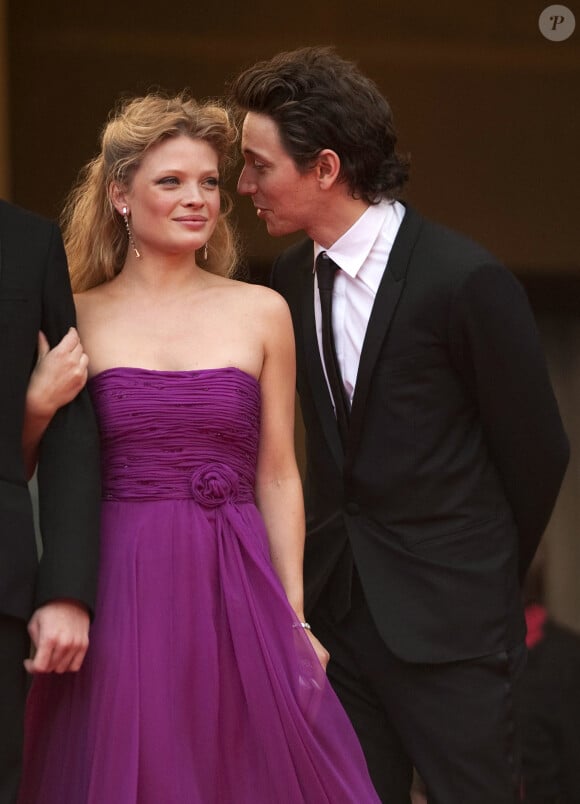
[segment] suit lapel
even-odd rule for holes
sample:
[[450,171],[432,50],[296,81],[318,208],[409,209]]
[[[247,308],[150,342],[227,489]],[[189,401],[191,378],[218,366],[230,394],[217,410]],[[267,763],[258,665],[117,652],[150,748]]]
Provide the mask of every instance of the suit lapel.
[[337,465],[342,468],[344,455],[333,406],[324,373],[317,340],[314,310],[314,281],[311,258],[309,263],[304,265],[302,296],[301,300],[303,349],[305,364],[307,369],[309,385],[323,431]]
[[404,287],[408,268],[415,245],[422,227],[422,217],[407,205],[406,212],[392,247],[385,271],[374,302],[365,337],[361,354],[351,413],[348,454],[351,446],[355,447],[359,442],[367,400],[374,372],[374,368],[389,329]]

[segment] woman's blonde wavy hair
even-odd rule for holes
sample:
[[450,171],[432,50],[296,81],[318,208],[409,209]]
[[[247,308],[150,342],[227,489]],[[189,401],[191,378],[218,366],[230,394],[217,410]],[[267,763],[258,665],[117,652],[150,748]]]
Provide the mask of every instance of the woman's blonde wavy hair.
[[[226,108],[216,101],[200,104],[184,92],[171,98],[155,93],[125,101],[112,114],[101,133],[101,152],[81,170],[78,180],[66,200],[61,220],[72,285],[75,292],[87,290],[111,279],[120,272],[126,259],[128,239],[122,216],[115,209],[109,196],[112,182],[124,187],[129,187],[133,176],[148,150],[165,139],[182,135],[207,142],[217,153],[221,179],[233,162],[232,151],[237,135],[236,128]],[[215,229],[208,243],[208,259],[199,261],[207,271],[223,275],[233,275],[238,259],[237,237],[228,217],[233,203],[228,194],[221,189],[221,212]]]

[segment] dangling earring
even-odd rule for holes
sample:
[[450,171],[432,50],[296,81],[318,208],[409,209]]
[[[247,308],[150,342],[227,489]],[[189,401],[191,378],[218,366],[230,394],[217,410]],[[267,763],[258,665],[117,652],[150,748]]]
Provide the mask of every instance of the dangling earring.
[[208,248],[207,241],[204,247],[204,253],[203,251],[204,261],[206,261],[207,263],[208,257]]
[[134,251],[137,258],[140,258],[140,253],[137,248],[133,237],[129,222],[128,215],[128,209],[125,205],[122,211],[124,222],[127,232],[129,241]]

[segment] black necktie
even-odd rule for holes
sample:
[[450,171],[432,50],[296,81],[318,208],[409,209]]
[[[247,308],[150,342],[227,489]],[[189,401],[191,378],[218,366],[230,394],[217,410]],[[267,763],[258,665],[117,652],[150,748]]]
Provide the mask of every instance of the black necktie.
[[342,379],[338,363],[332,329],[332,292],[334,277],[338,267],[323,251],[317,258],[316,267],[321,307],[323,356],[329,383],[334,401],[339,432],[344,447],[347,439],[350,407]]

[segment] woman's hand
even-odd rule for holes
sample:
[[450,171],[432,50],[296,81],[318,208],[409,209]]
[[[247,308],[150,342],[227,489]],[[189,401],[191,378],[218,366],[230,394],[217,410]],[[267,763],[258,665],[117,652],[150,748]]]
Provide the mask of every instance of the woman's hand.
[[58,409],[70,402],[84,388],[88,375],[88,358],[83,349],[77,330],[71,327],[68,332],[52,350],[43,332],[38,332],[38,358],[29,380],[26,397],[26,402],[22,442],[24,460],[28,479],[32,477],[36,467],[39,445],[44,433]]
[[29,381],[26,400],[26,415],[45,419],[49,421],[59,408],[71,401],[82,389],[87,381],[88,371],[88,358],[83,349],[77,330],[72,327],[58,345],[51,349],[43,332],[38,333],[38,359]]
[[321,664],[325,671],[327,666],[330,659],[330,655],[311,630],[307,630],[307,633],[312,645]]

